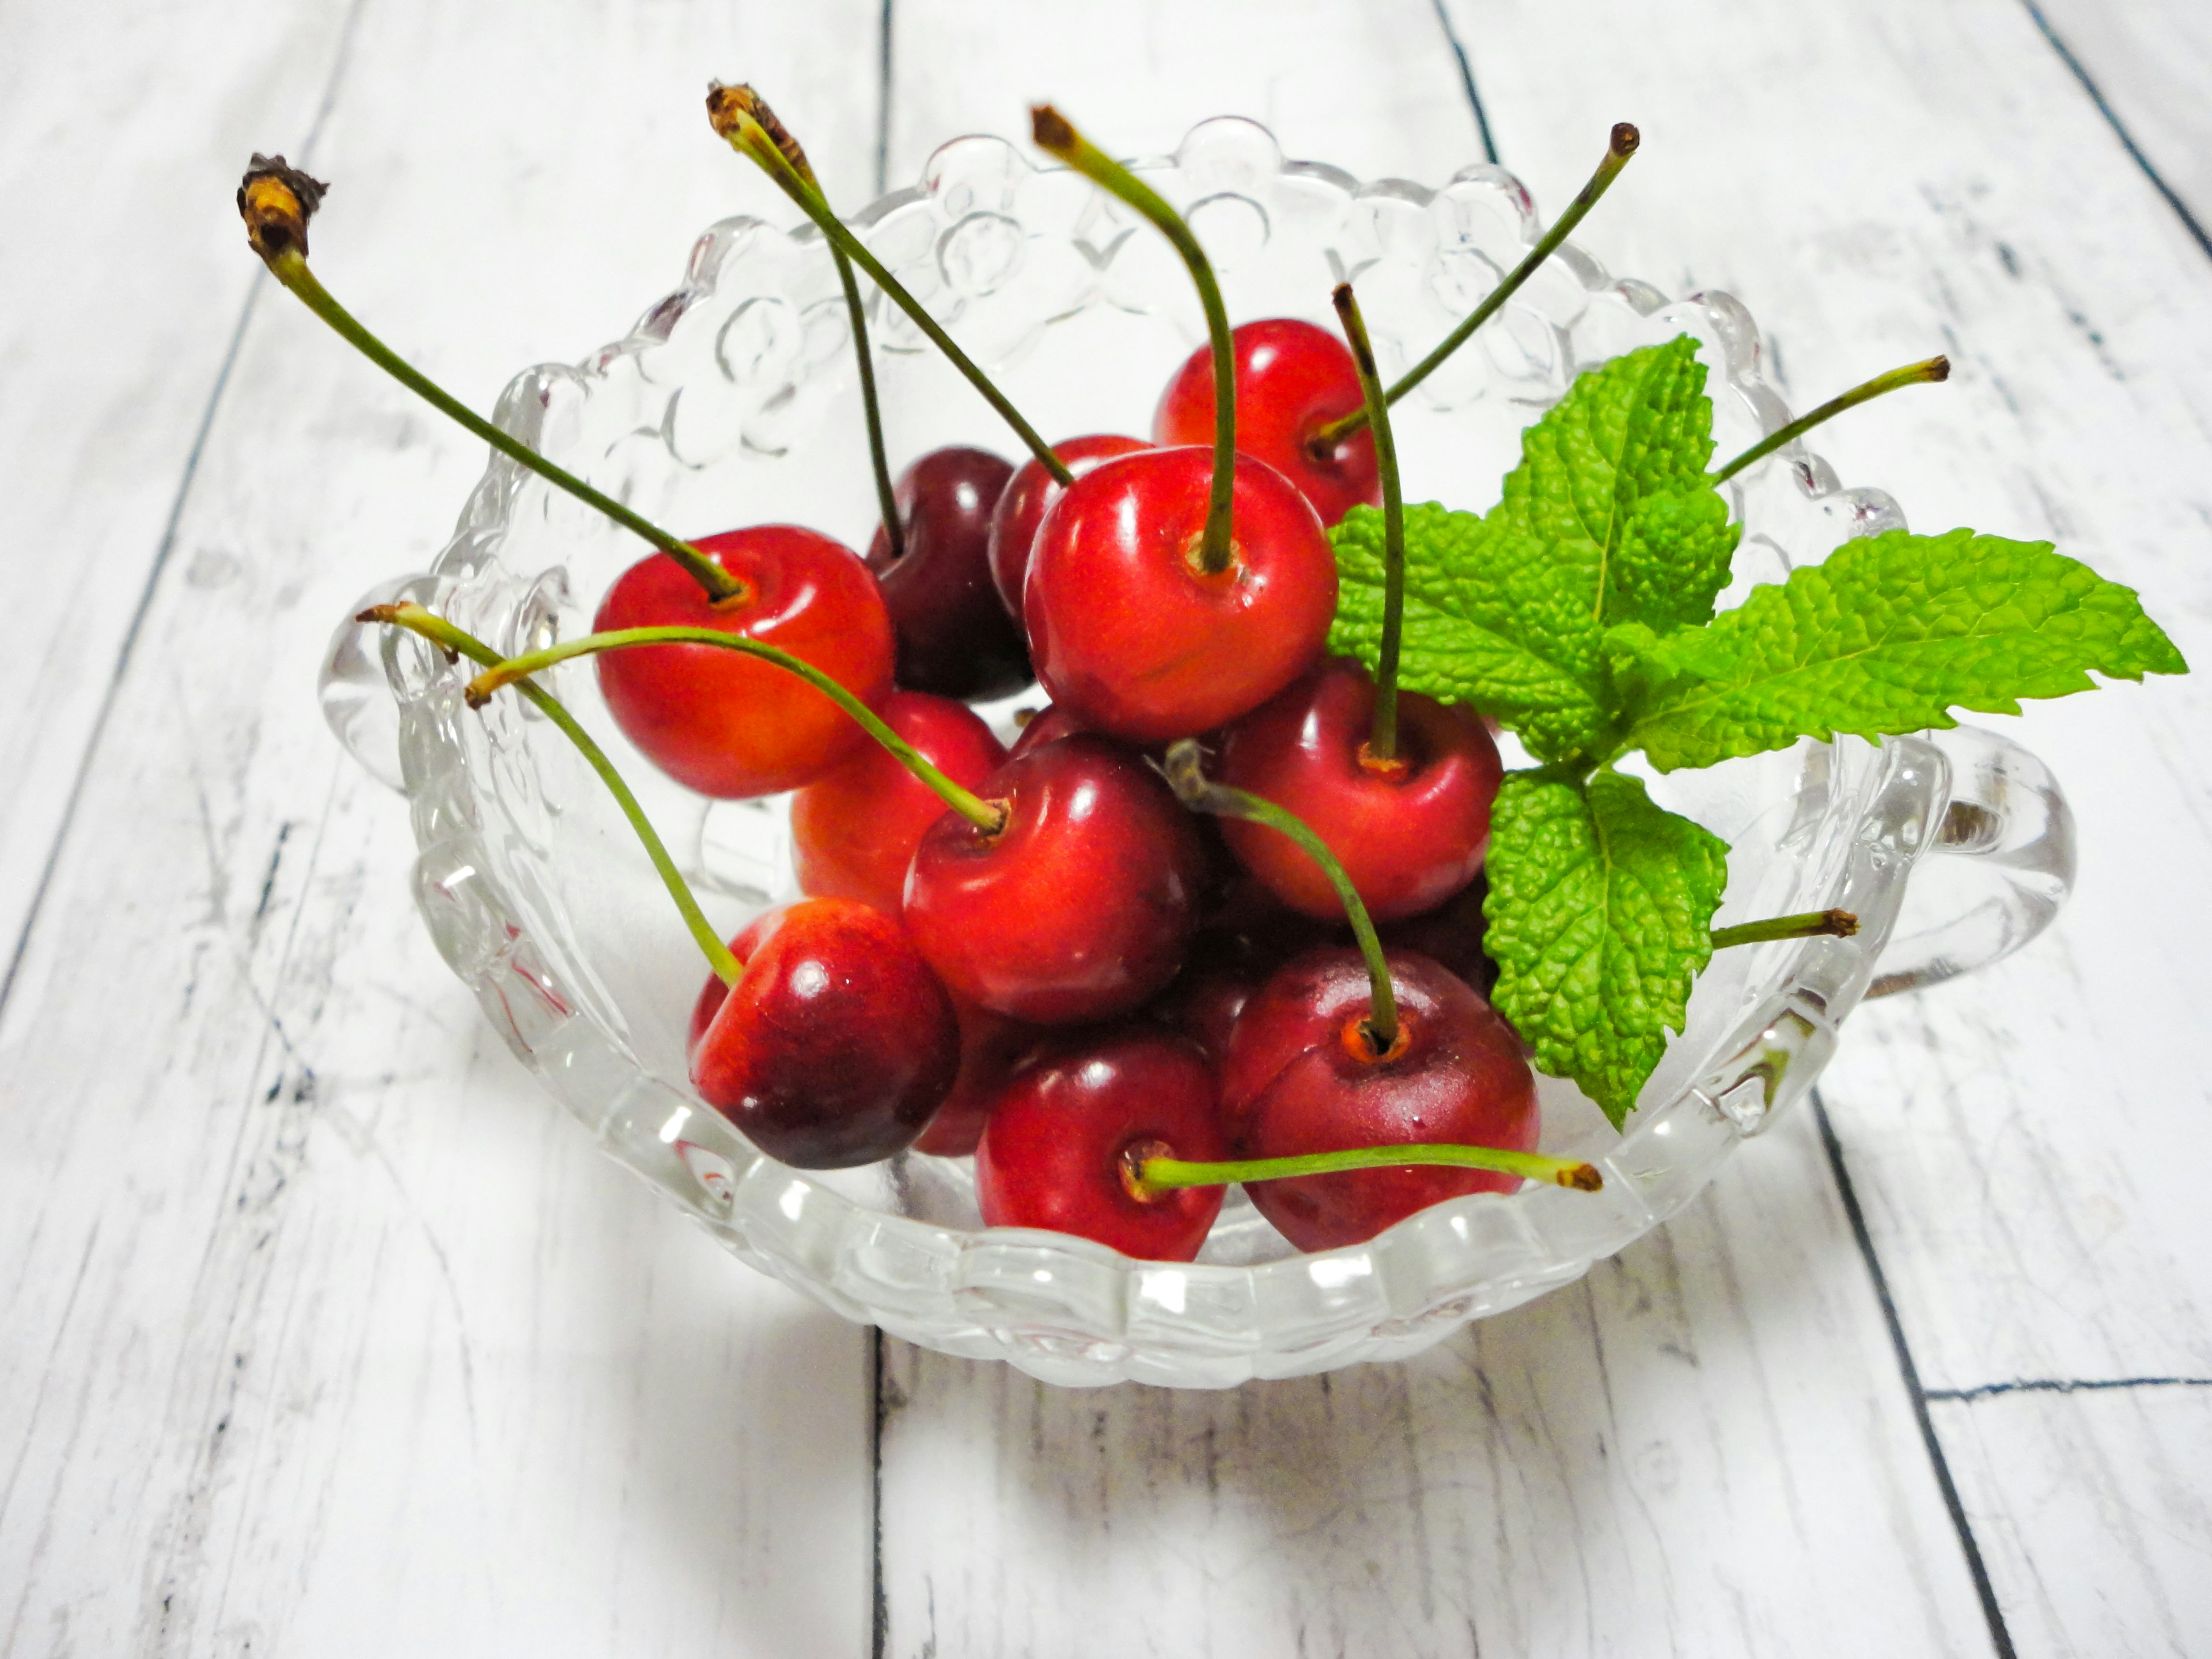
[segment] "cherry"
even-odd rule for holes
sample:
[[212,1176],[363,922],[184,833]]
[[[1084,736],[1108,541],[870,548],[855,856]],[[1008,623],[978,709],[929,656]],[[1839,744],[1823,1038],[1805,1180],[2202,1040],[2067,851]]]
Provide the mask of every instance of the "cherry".
[[1479,872],[1470,884],[1433,910],[1390,923],[1380,930],[1383,943],[1389,947],[1414,951],[1436,960],[1455,975],[1486,997],[1498,975],[1498,965],[1486,954],[1486,922],[1484,908],[1488,890],[1486,878]]
[[1022,726],[1008,752],[1010,757],[1021,755],[1060,738],[1075,734],[1084,730],[1066,708],[1057,704],[1049,704],[1036,713]]
[[897,638],[896,678],[902,687],[950,697],[990,698],[1013,692],[1031,678],[1024,642],[994,588],[989,544],[994,510],[1014,469],[1000,457],[979,448],[955,446],[928,452],[905,468],[894,488],[904,551],[895,554],[890,536],[879,526],[870,545],[866,562],[876,572]]
[[1044,1029],[977,1006],[955,1002],[961,1036],[960,1067],[951,1090],[914,1145],[913,1150],[934,1157],[963,1157],[975,1152],[997,1097],[1016,1066],[1046,1036]]
[[922,835],[907,880],[904,917],[916,945],[956,996],[1040,1024],[1100,1020],[1137,1008],[1175,976],[1193,927],[1204,859],[1194,826],[1159,776],[1117,745],[1095,736],[1076,734],[1014,757],[975,791],[1003,810],[1003,827],[990,832],[953,813],[944,814]]
[[[1224,1118],[1244,1157],[1270,1158],[1358,1147],[1458,1142],[1525,1153],[1534,1150],[1540,1126],[1532,1073],[1510,1028],[1484,1000],[1431,959],[1404,951],[1386,953],[1397,1014],[1396,1040],[1378,1054],[1368,1024],[1372,1007],[1370,968],[1357,951],[1326,948],[1299,957],[1278,972],[1247,1005],[1237,1023],[1221,1071]],[[1251,1182],[1247,1189],[1256,1207],[1297,1249],[1317,1251],[1363,1242],[1421,1208],[1467,1193],[1515,1190],[1521,1178],[1496,1171],[1406,1166]]]
[[[775,793],[809,782],[856,750],[867,735],[823,695],[770,663],[705,645],[659,644],[599,656],[599,683],[611,714],[630,741],[677,781],[710,797],[738,798]],[[872,577],[851,550],[814,532],[793,526],[764,526],[704,538],[697,550],[742,586],[736,599],[715,602],[672,560],[653,556],[630,567],[607,591],[594,621],[596,631],[662,625],[700,626],[777,646],[814,665],[872,706],[890,691],[893,651],[891,623]]]
[[[1340,339],[1303,320],[1279,318],[1245,323],[1233,331],[1238,420],[1236,447],[1279,471],[1302,491],[1326,526],[1334,526],[1355,504],[1380,505],[1380,485],[1372,435],[1363,428],[1335,440],[1317,440],[1318,428],[1363,408],[1362,391],[1352,356]],[[1170,380],[1154,415],[1153,438],[1162,446],[1209,445],[1214,435],[1214,386],[1212,349],[1201,346]]]
[[1338,586],[1334,554],[1310,505],[1279,472],[1243,455],[1234,459],[1231,542],[1223,567],[1209,570],[1202,553],[1214,456],[1204,447],[1146,450],[1105,462],[1071,487],[1048,513],[1037,535],[1025,586],[1024,615],[1039,681],[1084,726],[1140,743],[1170,739],[1212,729],[1266,702],[1318,658],[1334,611]]
[[[1229,728],[1222,740],[1218,770],[1223,781],[1271,799],[1304,820],[1335,853],[1376,920],[1402,918],[1432,909],[1467,884],[1482,864],[1503,768],[1495,743],[1480,716],[1466,708],[1401,691],[1398,697],[1396,754],[1389,761],[1377,760],[1370,744],[1377,688],[1358,664],[1335,658]],[[1229,819],[1222,830],[1243,866],[1283,902],[1308,915],[1331,920],[1342,916],[1343,907],[1328,875],[1288,839],[1256,823]]]
[[1088,1238],[1140,1259],[1188,1261],[1195,1256],[1221,1206],[1223,1185],[1186,1187],[1144,1197],[1127,1179],[1126,1159],[1133,1153],[1209,1161],[1222,1158],[1228,1146],[1216,1119],[1212,1070],[1193,1044],[1154,1025],[1127,1024],[1104,1030],[1069,1034],[1052,1043],[1017,1073],[994,1101],[976,1156],[977,1200],[986,1224],[1045,1229]]
[[768,1155],[802,1169],[842,1168],[883,1159],[910,1146],[948,1094],[960,1064],[960,1036],[951,1000],[894,919],[866,905],[843,899],[809,899],[760,916],[731,943],[744,969],[733,987],[710,977],[692,1011],[690,1048],[691,1080],[701,1095]]
[[[1018,621],[1022,617],[1024,580],[1036,532],[1048,511],[1065,489],[1036,459],[1024,462],[1005,488],[990,520],[988,555],[993,580],[1008,614]],[[1142,440],[1115,434],[1093,434],[1066,440],[1052,448],[1071,475],[1079,477],[1106,460],[1151,447]]]
[[[799,887],[809,896],[854,898],[895,915],[901,910],[907,870],[922,834],[946,808],[945,801],[890,752],[872,741],[826,774],[795,792],[792,803],[793,860]],[[963,703],[918,692],[894,690],[878,710],[891,729],[956,783],[970,789],[1001,766],[1007,753],[984,722]]]

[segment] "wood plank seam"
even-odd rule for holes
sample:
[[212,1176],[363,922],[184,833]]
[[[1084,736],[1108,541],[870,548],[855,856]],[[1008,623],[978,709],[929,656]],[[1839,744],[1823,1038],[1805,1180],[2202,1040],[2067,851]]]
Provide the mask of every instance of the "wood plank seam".
[[1471,58],[1451,20],[1443,0],[1431,0],[1437,17],[1458,66],[1463,87],[1474,115],[1486,160],[1492,166],[1499,165],[1499,155],[1472,66]]
[[2022,4],[2041,34],[2081,85],[2131,158],[2208,257],[2212,258],[2212,231],[2201,222],[2138,144],[2090,74],[2045,17],[2034,0],[2022,0]]
[[875,194],[879,198],[886,193],[890,130],[891,89],[893,70],[893,0],[882,0],[879,26],[878,83],[878,116],[874,179]]
[[1816,1088],[1808,1098],[1838,1193],[1875,1293],[1916,1419],[1946,1508],[1950,1516],[1986,1620],[1995,1651],[2003,1659],[2015,1659],[2015,1650],[1978,1541],[1966,1512],[1929,1410],[1929,1394],[1925,1390],[1835,1133],[1820,1092]]
[[1925,1397],[1931,1401],[1967,1402],[2004,1395],[2025,1392],[2069,1395],[2077,1393],[2162,1388],[2190,1389],[2212,1387],[2212,1378],[2189,1376],[2144,1376],[2106,1379],[2016,1379],[1960,1388],[1942,1388],[1925,1390]]

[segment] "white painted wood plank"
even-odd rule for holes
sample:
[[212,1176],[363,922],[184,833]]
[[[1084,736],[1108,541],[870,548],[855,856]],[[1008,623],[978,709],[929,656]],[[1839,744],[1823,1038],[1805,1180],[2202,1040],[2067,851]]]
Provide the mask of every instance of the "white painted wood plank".
[[2090,81],[2133,144],[2201,227],[2212,228],[2212,14],[2187,0],[2133,0],[2127,5],[2099,4],[2094,0],[2036,0],[2036,8],[2054,39]]
[[[312,678],[328,627],[362,588],[425,559],[483,464],[479,447],[433,422],[279,293],[258,307],[50,892],[0,1033],[0,1651],[856,1655],[870,1620],[867,1336],[742,1268],[611,1167],[489,1037],[470,998],[438,963],[404,897],[410,846],[403,805],[338,755],[314,710]],[[794,21],[770,8],[370,4],[316,162],[337,184],[315,246],[332,288],[483,404],[521,362],[589,349],[675,282],[693,233],[757,194],[698,113],[707,75],[748,63],[818,102],[823,171],[856,181],[872,170],[875,86],[817,55],[822,32],[866,39],[877,9],[858,2]],[[235,151],[297,146],[302,125],[232,107]],[[236,268],[248,264],[224,186],[207,206]]]
[[[2194,661],[2212,661],[2212,265],[2124,154],[2075,80],[2013,0],[1931,7],[1882,0],[1846,9],[1709,3],[1672,9],[1664,29],[1622,31],[1595,5],[1455,0],[1506,161],[1540,179],[1573,177],[1604,118],[1638,118],[1646,146],[1585,237],[1616,267],[1731,289],[1771,332],[1801,406],[1887,365],[1948,348],[1958,368],[1948,387],[1899,396],[1832,428],[1820,441],[1847,480],[1890,488],[1917,526],[2045,536],[2140,589]],[[2016,726],[2065,783],[2080,817],[2082,878],[2075,906],[2045,941],[1985,975],[1856,1016],[1826,1093],[1929,1382],[1957,1387],[2017,1376],[2100,1376],[2203,1370],[2212,1352],[2212,1231],[2190,1162],[2163,1152],[2193,1142],[2203,1116],[2202,917],[2212,912],[2212,812],[2201,762],[2212,683],[2193,678],[2035,707]]]
[[2203,1471],[2212,1465],[2212,1389],[2153,1387],[2066,1394],[2027,1390],[1932,1407],[2021,1659],[2175,1659],[2203,1652],[2212,1623],[2212,1512],[2208,1512]]
[[1040,1388],[1003,1367],[951,1360],[890,1341],[884,1450],[884,1571],[890,1656],[1066,1654],[1683,1656],[1986,1653],[1987,1629],[1917,1434],[1877,1308],[1806,1118],[1781,1127],[1683,1216],[1567,1291],[1475,1328],[1416,1360],[1206,1395],[1126,1387],[1080,1395]]

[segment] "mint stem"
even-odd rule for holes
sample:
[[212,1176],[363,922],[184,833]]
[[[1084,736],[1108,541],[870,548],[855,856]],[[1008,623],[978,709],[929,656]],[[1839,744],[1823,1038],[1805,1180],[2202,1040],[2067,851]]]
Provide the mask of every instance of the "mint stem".
[[1140,1197],[1172,1188],[1244,1183],[1369,1170],[1417,1166],[1445,1166],[1492,1170],[1580,1191],[1596,1192],[1603,1187],[1601,1173],[1589,1163],[1481,1146],[1445,1143],[1373,1146],[1271,1158],[1203,1163],[1147,1153],[1146,1143],[1139,1143],[1124,1155],[1132,1186]]
[[1051,106],[1032,106],[1033,142],[1142,215],[1167,237],[1186,265],[1197,289],[1208,327],[1214,382],[1215,409],[1214,463],[1208,513],[1200,550],[1200,567],[1209,574],[1219,574],[1231,563],[1236,426],[1234,344],[1222,296],[1206,255],[1186,222],[1162,197],[1083,137]]
[[1370,738],[1362,759],[1387,763],[1395,760],[1397,752],[1397,684],[1401,652],[1406,558],[1402,493],[1393,434],[1376,359],[1351,283],[1338,284],[1332,296],[1354,359],[1373,439],[1383,499],[1385,572],[1385,604],[1376,674],[1376,697]]
[[1814,937],[1851,937],[1858,932],[1858,918],[1854,913],[1838,908],[1765,919],[1711,931],[1711,945],[1715,950],[1745,945]]
[[1886,372],[1844,393],[1787,424],[1743,452],[1710,477],[1711,483],[1717,488],[1773,452],[1790,444],[1835,416],[1887,392],[1913,385],[1939,383],[1948,380],[1951,367],[1947,357],[1942,356]]
[[[726,984],[734,987],[744,969],[707,918],[638,801],[604,751],[555,696],[526,678],[516,689],[536,706],[570,739],[609,789],[636,834],[714,972]],[[411,630],[451,653],[463,655],[492,668],[502,661],[497,652],[426,608],[411,603],[374,606],[360,614],[356,621],[394,625]]]

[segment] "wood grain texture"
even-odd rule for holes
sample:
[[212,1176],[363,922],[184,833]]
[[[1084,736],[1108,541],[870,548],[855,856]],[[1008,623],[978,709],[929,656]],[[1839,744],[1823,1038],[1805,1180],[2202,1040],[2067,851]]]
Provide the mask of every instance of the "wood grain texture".
[[[482,449],[421,412],[279,293],[267,293],[242,346],[0,1032],[0,1649],[10,1653],[717,1652],[854,1655],[868,1639],[867,1336],[745,1271],[610,1166],[490,1038],[466,992],[445,973],[404,898],[412,846],[403,805],[341,757],[314,712],[313,675],[327,629],[368,585],[426,560],[482,465]],[[872,4],[787,25],[769,8],[365,5],[314,162],[336,185],[315,247],[326,281],[479,404],[532,356],[580,355],[678,278],[690,235],[750,198],[750,176],[706,131],[698,92],[715,60],[742,57],[816,92],[823,171],[856,182],[872,168],[875,88],[808,72],[817,29],[872,30]],[[302,127],[276,100],[233,92],[230,169],[250,145],[297,151]],[[241,277],[247,265],[225,186],[204,205]],[[149,122],[191,125],[191,103],[163,112],[156,83]],[[64,99],[66,64],[52,64],[40,95]]]

